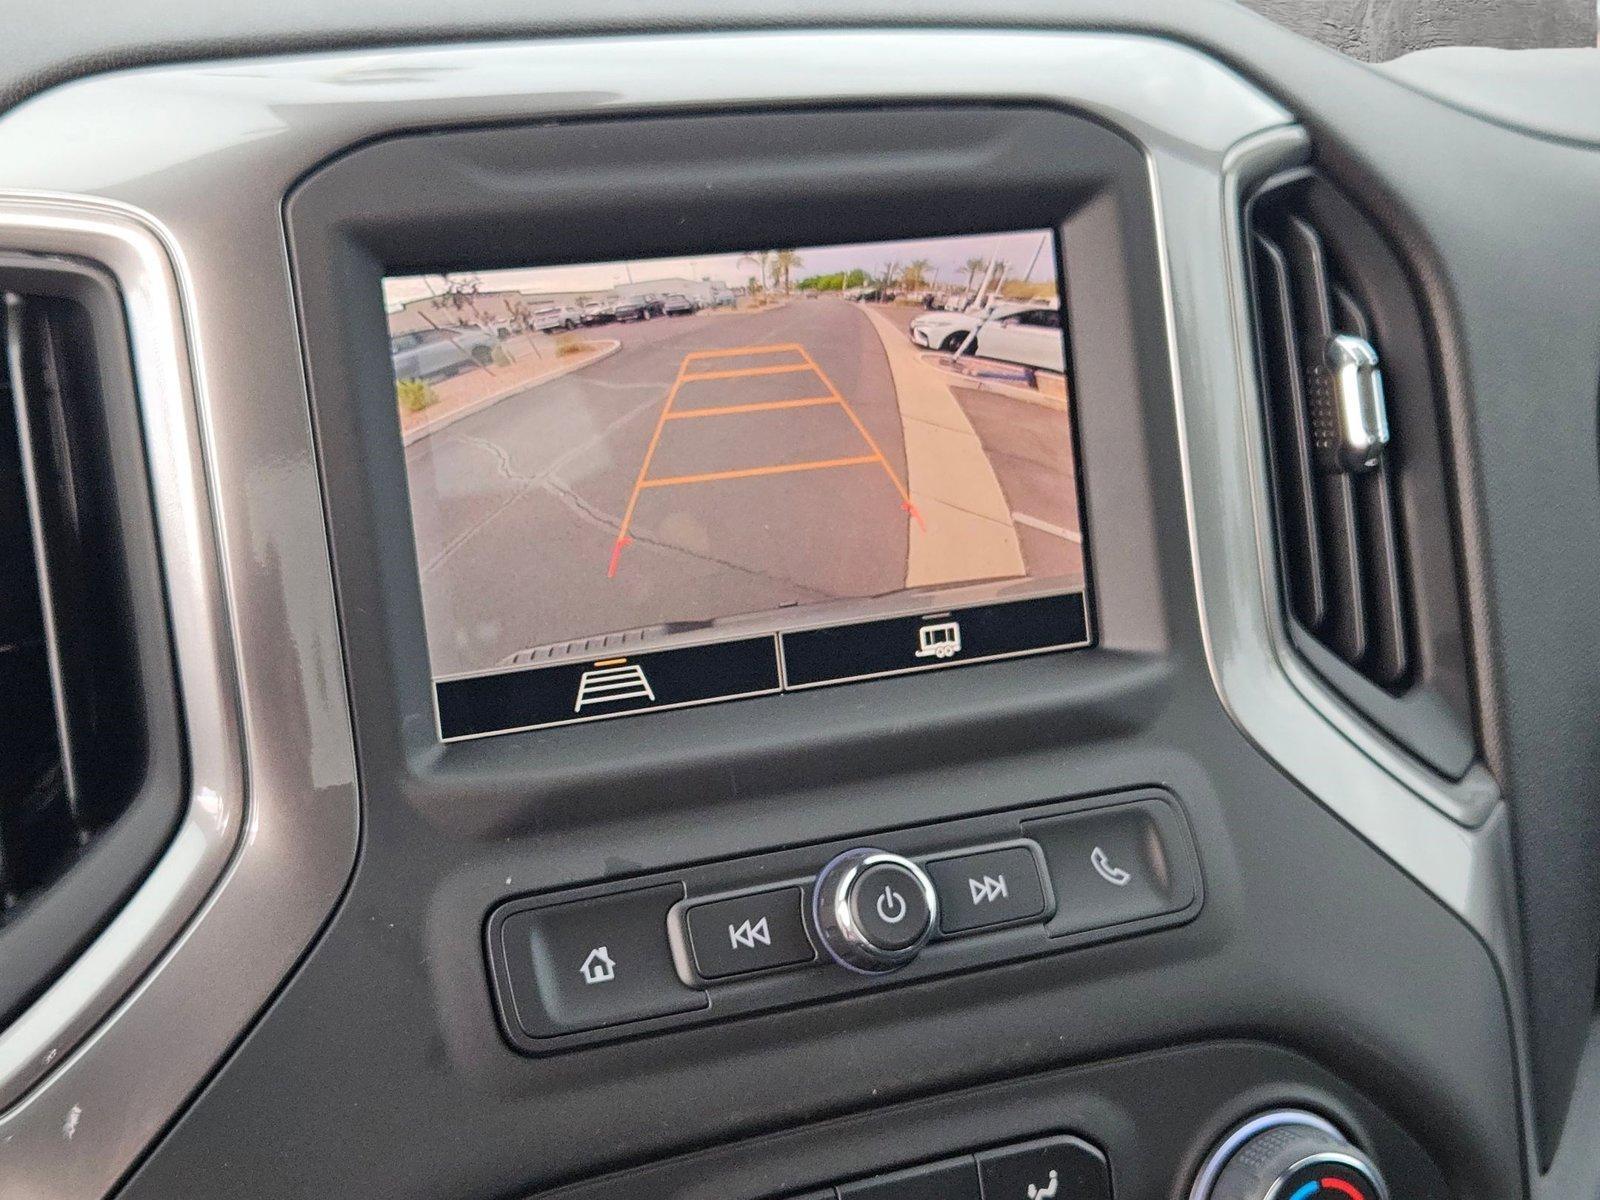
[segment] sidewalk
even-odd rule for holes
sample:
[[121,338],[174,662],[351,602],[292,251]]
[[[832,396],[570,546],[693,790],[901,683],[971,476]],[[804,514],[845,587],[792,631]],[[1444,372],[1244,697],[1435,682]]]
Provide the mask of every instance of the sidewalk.
[[921,353],[892,321],[867,306],[860,306],[879,336],[889,362],[902,419],[909,493],[927,528],[910,523],[906,587],[914,587],[984,578],[1019,577],[1026,573],[1019,539],[1006,498],[978,435],[946,383],[944,374],[924,361]]
[[435,432],[512,395],[571,373],[620,351],[621,343],[613,338],[586,342],[588,349],[581,353],[557,357],[552,347],[539,357],[531,352],[507,365],[484,368],[478,367],[433,385],[438,402],[419,412],[400,412],[403,443],[408,446]]

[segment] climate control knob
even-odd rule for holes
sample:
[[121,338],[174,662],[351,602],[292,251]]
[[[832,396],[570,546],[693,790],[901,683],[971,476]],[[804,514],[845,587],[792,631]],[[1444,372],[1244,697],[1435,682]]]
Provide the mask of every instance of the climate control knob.
[[1375,1164],[1330,1123],[1312,1113],[1296,1110],[1281,1110],[1260,1116],[1240,1126],[1217,1147],[1201,1170],[1190,1193],[1190,1200],[1387,1200],[1387,1190]]
[[931,879],[919,865],[901,856],[874,848],[855,848],[835,858],[819,873],[813,891],[814,925],[827,953],[843,967],[871,974],[893,971],[913,960],[931,935],[937,921],[937,896]]

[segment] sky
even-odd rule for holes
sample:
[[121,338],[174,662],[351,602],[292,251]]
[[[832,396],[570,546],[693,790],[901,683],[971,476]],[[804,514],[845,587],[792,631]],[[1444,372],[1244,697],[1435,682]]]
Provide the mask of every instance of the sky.
[[[968,258],[995,256],[1009,264],[1012,279],[1034,267],[1028,278],[1042,282],[1050,277],[1053,252],[1047,231],[1021,232],[797,248],[802,263],[793,271],[793,280],[860,267],[879,274],[891,260],[902,265],[921,257],[933,263],[933,282],[966,282],[967,274],[962,265]],[[757,266],[736,253],[568,266],[477,272],[484,291],[521,290],[537,292],[602,292],[631,278],[636,282],[673,276],[710,279],[738,287],[760,273]],[[386,303],[392,308],[443,291],[444,275],[388,278],[384,283]]]

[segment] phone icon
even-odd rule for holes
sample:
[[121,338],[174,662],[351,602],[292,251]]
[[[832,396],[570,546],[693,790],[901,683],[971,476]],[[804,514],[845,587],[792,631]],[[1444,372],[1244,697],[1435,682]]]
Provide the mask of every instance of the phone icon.
[[1129,872],[1112,864],[1107,854],[1100,846],[1096,845],[1091,852],[1091,863],[1095,870],[1103,879],[1117,887],[1127,886],[1132,877]]

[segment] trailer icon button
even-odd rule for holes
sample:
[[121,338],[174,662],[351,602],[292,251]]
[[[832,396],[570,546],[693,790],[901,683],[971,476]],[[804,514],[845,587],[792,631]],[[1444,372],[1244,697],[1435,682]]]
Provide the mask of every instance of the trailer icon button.
[[959,653],[962,648],[961,633],[959,623],[955,621],[943,621],[922,625],[918,631],[918,647],[914,656],[919,659],[931,657],[941,660],[948,659]]

